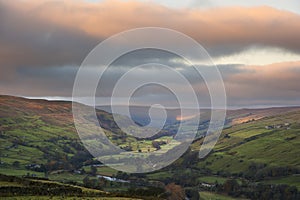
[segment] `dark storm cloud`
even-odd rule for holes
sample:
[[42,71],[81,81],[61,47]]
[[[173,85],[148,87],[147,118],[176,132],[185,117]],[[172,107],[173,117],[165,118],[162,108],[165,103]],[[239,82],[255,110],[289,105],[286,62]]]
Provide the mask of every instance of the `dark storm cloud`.
[[17,10],[13,7],[8,6],[2,1],[0,1],[1,12],[0,13],[0,51],[1,59],[0,64],[2,72],[9,68],[22,67],[45,67],[72,64],[79,65],[90,50],[102,40],[86,34],[83,30],[77,29],[73,27],[64,26],[43,20],[38,18],[29,11],[26,12]]

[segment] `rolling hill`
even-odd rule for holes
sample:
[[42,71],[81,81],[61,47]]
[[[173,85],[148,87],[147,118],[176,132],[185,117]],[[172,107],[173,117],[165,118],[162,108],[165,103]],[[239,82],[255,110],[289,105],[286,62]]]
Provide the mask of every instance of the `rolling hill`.
[[[121,179],[130,180],[130,183],[107,183],[100,187],[109,191],[121,190],[126,191],[131,188],[133,183],[135,187],[148,187],[157,182],[167,185],[173,181],[187,190],[206,191],[224,193],[234,196],[225,187],[227,183],[232,185],[231,180],[238,181],[236,186],[243,192],[239,193],[235,192],[235,196],[253,198],[251,194],[262,194],[258,187],[272,187],[270,194],[275,195],[274,188],[279,191],[284,187],[293,194],[299,195],[300,171],[300,111],[300,107],[227,110],[226,127],[213,151],[205,158],[201,160],[197,158],[199,147],[203,141],[201,137],[194,141],[189,151],[171,165],[159,171],[139,176],[132,174],[124,174],[104,166],[92,157],[82,144],[77,134],[73,123],[71,102],[57,101],[35,100],[9,96],[0,96],[0,174],[17,176],[46,177],[53,181],[57,181],[80,184],[87,183],[86,177],[91,177],[93,181],[97,175],[113,177],[117,177]],[[140,140],[123,134],[114,122],[111,113],[97,109],[97,115],[108,136],[112,142],[129,151],[138,153],[157,150],[153,145],[153,141],[162,142],[160,148],[166,148],[177,126],[170,124],[157,137]],[[210,118],[206,115],[205,122]],[[251,192],[244,188],[251,188]]]

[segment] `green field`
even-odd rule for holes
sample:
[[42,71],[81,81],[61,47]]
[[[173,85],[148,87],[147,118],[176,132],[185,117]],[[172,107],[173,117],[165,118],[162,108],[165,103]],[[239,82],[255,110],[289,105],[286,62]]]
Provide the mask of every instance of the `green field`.
[[2,174],[14,176],[25,176],[29,173],[30,174],[34,174],[38,177],[44,177],[44,173],[31,171],[29,170],[18,169],[0,168],[0,174]]
[[[300,112],[292,113],[290,115],[271,117],[250,123],[240,124],[228,129],[225,129],[217,144],[214,149],[214,151],[204,162],[199,162],[198,167],[207,167],[215,172],[222,170],[232,173],[238,173],[247,170],[250,164],[255,163],[260,163],[265,164],[270,167],[274,167],[293,166],[299,169],[300,165],[300,161],[297,155],[300,155],[300,129],[296,128],[300,118]],[[268,130],[264,127],[269,125],[284,122],[288,122],[294,126],[294,128],[290,127],[289,129],[283,128]],[[199,142],[193,145],[193,149],[198,150],[200,145]]]
[[210,192],[200,192],[200,200],[243,200],[240,198],[233,198],[229,196],[218,194]]
[[65,172],[64,173],[54,174],[50,174],[49,177],[50,180],[62,182],[74,181],[75,182],[83,184],[83,180],[86,176],[87,175],[73,174]]
[[171,174],[167,172],[155,172],[157,173],[152,173],[147,175],[148,178],[151,179],[155,180],[159,180],[163,178],[166,178],[171,177]]
[[226,178],[215,176],[202,176],[204,177],[199,177],[198,180],[202,182],[207,183],[213,184],[217,182],[218,183],[222,184],[228,179]]
[[266,180],[265,183],[274,184],[285,184],[295,186],[300,190],[300,175],[295,175],[291,176],[279,178],[274,179],[270,180]]

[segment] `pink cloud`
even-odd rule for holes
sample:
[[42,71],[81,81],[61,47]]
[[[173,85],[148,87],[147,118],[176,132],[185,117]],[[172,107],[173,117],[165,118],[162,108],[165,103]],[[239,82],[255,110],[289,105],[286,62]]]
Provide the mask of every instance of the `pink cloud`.
[[79,29],[93,36],[100,37],[107,37],[118,32],[133,28],[148,26],[157,26],[170,28],[181,31],[191,36],[205,45],[246,44],[264,44],[274,46],[280,46],[294,50],[300,50],[299,38],[300,32],[300,16],[294,13],[269,7],[227,7],[204,10],[196,9],[173,9],[152,3],[146,2],[129,1],[125,2],[116,0],[93,3],[76,0],[48,1],[28,0],[30,1],[10,1],[3,3],[8,6],[17,14],[22,12],[41,20],[45,23],[51,23],[75,29]]

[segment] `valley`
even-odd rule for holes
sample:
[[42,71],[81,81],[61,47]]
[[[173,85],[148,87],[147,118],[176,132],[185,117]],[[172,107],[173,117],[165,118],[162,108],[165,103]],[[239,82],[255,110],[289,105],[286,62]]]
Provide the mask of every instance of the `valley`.
[[[258,196],[263,196],[265,200],[281,194],[280,198],[291,199],[298,199],[300,189],[300,148],[300,108],[296,107],[259,109],[228,110],[226,125],[218,142],[211,153],[204,159],[198,159],[199,149],[202,143],[208,116],[204,118],[199,127],[199,134],[186,153],[174,163],[169,166],[154,172],[143,174],[131,174],[118,171],[104,165],[98,161],[86,150],[78,136],[73,123],[71,102],[38,100],[31,100],[18,97],[6,96],[0,96],[0,152],[1,196],[12,196],[12,191],[18,190],[23,191],[19,188],[31,186],[36,181],[53,183],[58,197],[62,195],[73,197],[77,196],[106,199],[112,198],[165,199],[173,195],[185,195],[192,199],[211,199],[213,194],[221,196],[217,199],[254,199]],[[140,156],[147,156],[149,152],[172,151],[178,144],[173,138],[178,122],[168,125],[154,138],[138,139],[132,136],[127,136],[118,128],[109,112],[97,110],[97,115],[107,137],[115,144],[127,151]],[[29,197],[46,195],[37,189],[31,193],[23,194]],[[71,191],[80,188],[79,193],[61,194],[61,187]],[[87,190],[93,193],[81,192]],[[43,188],[42,182],[39,188]],[[50,194],[56,197],[56,193]]]

